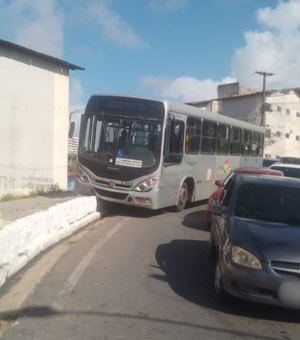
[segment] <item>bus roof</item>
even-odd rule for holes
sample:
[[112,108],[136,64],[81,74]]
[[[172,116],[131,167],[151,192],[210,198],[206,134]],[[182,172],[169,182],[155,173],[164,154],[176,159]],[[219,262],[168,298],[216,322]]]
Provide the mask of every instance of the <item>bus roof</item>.
[[91,97],[97,96],[102,97],[116,97],[138,99],[155,101],[163,103],[167,111],[193,116],[197,118],[204,118],[208,120],[215,121],[226,124],[239,127],[246,129],[253,130],[264,134],[264,128],[261,126],[247,122],[227,116],[223,115],[219,113],[209,111],[194,107],[190,105],[173,101],[167,99],[163,99],[154,97],[134,95],[133,94],[115,93],[94,93]]

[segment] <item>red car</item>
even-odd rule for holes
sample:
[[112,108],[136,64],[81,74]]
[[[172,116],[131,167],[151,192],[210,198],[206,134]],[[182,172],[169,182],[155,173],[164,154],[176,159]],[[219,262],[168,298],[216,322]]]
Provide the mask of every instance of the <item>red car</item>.
[[207,225],[210,226],[211,224],[211,216],[213,207],[215,207],[217,202],[219,201],[223,192],[225,186],[227,182],[239,173],[249,174],[260,175],[283,176],[285,174],[281,171],[262,168],[244,167],[238,167],[240,168],[235,168],[224,180],[217,180],[213,183],[218,187],[209,198],[208,200],[207,209]]

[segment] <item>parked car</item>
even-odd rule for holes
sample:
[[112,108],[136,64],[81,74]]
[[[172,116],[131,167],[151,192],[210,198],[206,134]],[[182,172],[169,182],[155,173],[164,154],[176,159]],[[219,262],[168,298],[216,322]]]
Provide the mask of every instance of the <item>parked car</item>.
[[286,157],[281,157],[280,159],[282,163],[292,164],[296,164],[300,165],[300,158],[296,157],[292,157],[284,156]]
[[218,187],[209,198],[208,200],[206,212],[207,224],[210,228],[211,222],[211,216],[213,208],[215,207],[221,196],[223,192],[224,188],[224,186],[228,181],[239,173],[246,173],[250,174],[265,175],[282,176],[285,174],[281,171],[269,169],[265,169],[249,167],[238,167],[240,168],[235,168],[225,179],[224,181],[220,180],[216,180],[214,184]]
[[269,169],[272,170],[282,171],[284,174],[284,176],[296,178],[300,179],[300,165],[287,163],[275,163],[270,166]]
[[259,176],[244,174],[238,174],[225,185],[221,199],[213,212],[210,242],[210,253],[215,259],[215,272],[214,285],[216,294],[222,298],[230,294],[240,298],[268,304],[293,308],[300,308],[300,202],[300,180],[280,176]]
[[268,158],[264,158],[263,161],[262,167],[265,168],[269,168],[271,165],[280,161],[280,159],[274,159]]

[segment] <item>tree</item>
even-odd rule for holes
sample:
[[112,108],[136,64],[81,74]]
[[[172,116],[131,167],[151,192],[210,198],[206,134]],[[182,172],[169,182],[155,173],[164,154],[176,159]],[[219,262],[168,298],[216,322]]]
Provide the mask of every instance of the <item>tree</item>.
[[[286,136],[279,131],[274,132],[271,128],[270,125],[265,124],[265,139],[264,146],[267,147],[271,146],[278,142],[278,141],[283,139]],[[290,129],[288,133],[288,134],[292,134],[293,130]]]

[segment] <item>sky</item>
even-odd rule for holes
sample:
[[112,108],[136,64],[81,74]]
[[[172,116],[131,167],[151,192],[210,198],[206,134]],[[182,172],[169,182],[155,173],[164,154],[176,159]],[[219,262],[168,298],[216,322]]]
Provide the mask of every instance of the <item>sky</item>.
[[118,0],[0,0],[0,38],[10,41],[83,67],[84,71],[70,71],[70,111],[83,109],[89,97],[95,93],[125,93],[170,99],[182,102],[189,102],[217,98],[217,85],[237,81],[241,83],[256,86],[258,90],[262,89],[262,77],[254,72],[259,71],[275,73],[267,79],[267,89],[278,89],[300,86],[300,0]]

